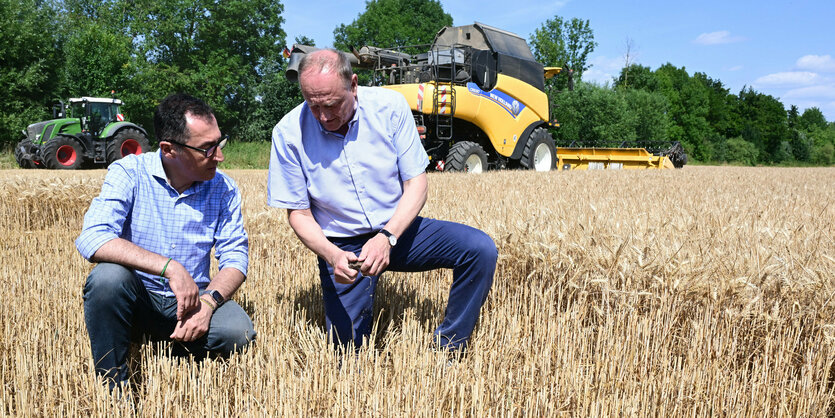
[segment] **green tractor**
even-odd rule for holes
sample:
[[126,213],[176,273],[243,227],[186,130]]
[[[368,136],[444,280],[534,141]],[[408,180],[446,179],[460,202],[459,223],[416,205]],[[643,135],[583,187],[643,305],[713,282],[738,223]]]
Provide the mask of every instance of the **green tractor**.
[[53,119],[29,125],[23,132],[25,138],[19,142],[15,149],[15,157],[19,166],[25,168],[73,169],[111,163],[130,154],[139,154],[151,150],[146,131],[138,125],[125,121],[119,110],[122,100],[111,98],[82,97],[70,99],[68,107],[62,102],[53,107]]

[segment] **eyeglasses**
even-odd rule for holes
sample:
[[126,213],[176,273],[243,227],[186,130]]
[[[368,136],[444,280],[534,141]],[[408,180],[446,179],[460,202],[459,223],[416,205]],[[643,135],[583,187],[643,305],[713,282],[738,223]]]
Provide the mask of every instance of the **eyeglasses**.
[[207,148],[203,149],[172,141],[169,142],[194,150],[204,153],[206,158],[212,158],[214,155],[217,149],[223,149],[227,143],[228,139],[228,135],[224,135],[221,139],[214,144]]

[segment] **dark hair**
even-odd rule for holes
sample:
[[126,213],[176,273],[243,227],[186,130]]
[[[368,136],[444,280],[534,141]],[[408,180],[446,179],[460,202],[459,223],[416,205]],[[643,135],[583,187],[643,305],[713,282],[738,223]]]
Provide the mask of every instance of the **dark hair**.
[[[353,74],[350,62],[347,55],[332,48],[328,48],[315,51],[304,55],[300,61],[298,68],[299,82],[301,85],[301,75],[307,70],[317,70],[324,73],[329,72],[336,73],[343,81],[347,89],[351,89],[351,83]],[[323,53],[323,51],[331,52],[332,54]]]
[[164,141],[184,144],[189,140],[190,136],[186,123],[186,114],[206,120],[212,120],[214,116],[212,109],[206,103],[199,99],[184,93],[176,93],[170,95],[163,100],[156,109],[154,115],[154,124],[155,134],[158,142]]

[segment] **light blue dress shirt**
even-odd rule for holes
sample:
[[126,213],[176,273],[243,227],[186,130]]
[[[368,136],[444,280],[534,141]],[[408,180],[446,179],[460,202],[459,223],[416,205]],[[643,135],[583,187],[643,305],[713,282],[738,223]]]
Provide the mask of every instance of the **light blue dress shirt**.
[[412,113],[406,100],[400,93],[382,88],[358,87],[356,110],[345,136],[324,130],[304,102],[290,112],[274,127],[272,138],[273,142],[268,177],[268,205],[288,209],[311,209],[312,214],[327,237],[351,237],[380,230],[390,220],[403,193],[403,182],[424,173],[429,161],[418,134]]
[[[130,155],[113,163],[109,167],[99,196],[94,198],[84,218],[83,229],[75,243],[78,250],[84,258],[89,260],[102,245],[115,238],[120,237],[147,250],[180,262],[191,275],[200,289],[205,289],[210,281],[211,250],[214,246],[220,269],[229,267],[237,269],[246,275],[248,266],[248,238],[243,226],[240,193],[234,181],[219,170],[211,181],[196,182],[181,194],[168,184],[159,151],[137,155]],[[155,275],[137,271],[148,291],[173,297],[168,281]]]

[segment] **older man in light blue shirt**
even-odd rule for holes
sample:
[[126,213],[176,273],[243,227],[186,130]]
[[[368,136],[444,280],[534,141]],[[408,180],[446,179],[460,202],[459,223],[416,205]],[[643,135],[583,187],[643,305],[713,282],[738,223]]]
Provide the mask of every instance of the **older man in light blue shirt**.
[[288,209],[288,221],[302,242],[318,255],[328,329],[339,343],[360,346],[371,331],[373,298],[379,276],[385,271],[421,271],[439,268],[452,268],[454,278],[444,319],[435,332],[438,345],[455,351],[465,348],[492,283],[497,257],[496,245],[485,233],[465,225],[417,216],[426,201],[428,187],[425,169],[430,162],[420,142],[411,110],[402,95],[391,90],[376,88],[360,88],[346,58],[335,50],[320,50],[303,57],[299,67],[299,80],[305,101],[284,117],[274,129],[268,181],[268,205]]

